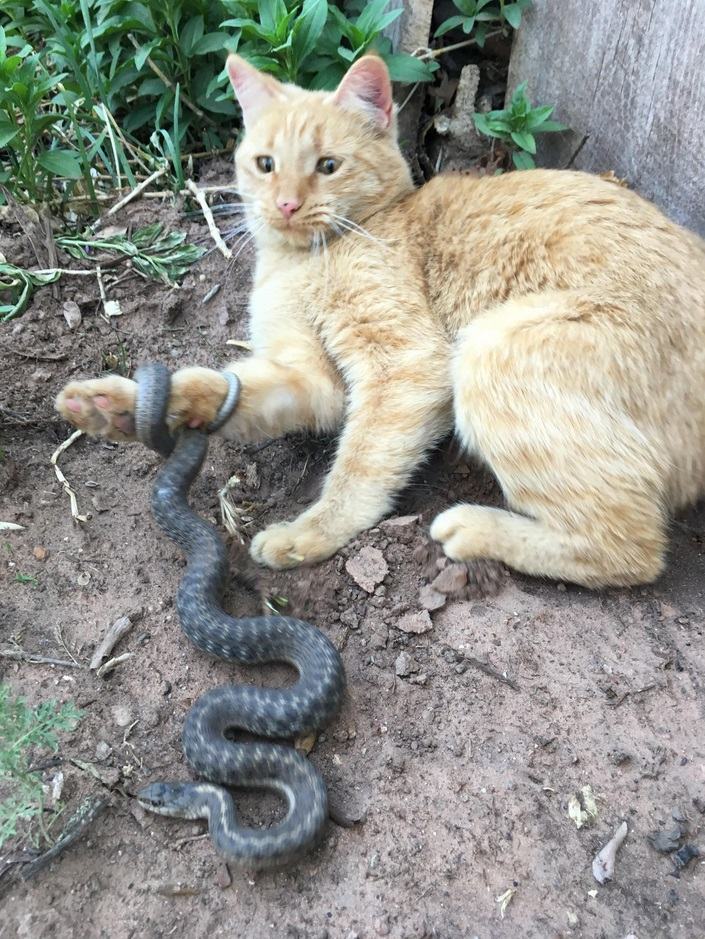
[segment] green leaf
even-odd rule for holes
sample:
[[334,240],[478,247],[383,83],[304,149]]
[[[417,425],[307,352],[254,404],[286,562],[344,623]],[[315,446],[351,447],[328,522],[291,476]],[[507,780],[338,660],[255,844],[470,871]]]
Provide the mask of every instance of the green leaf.
[[465,21],[466,18],[462,16],[455,16],[451,17],[439,26],[434,35],[437,38],[445,34],[455,28],[462,25]]
[[187,22],[180,35],[180,45],[186,55],[191,55],[195,44],[204,36],[204,20],[203,16],[198,15],[193,17]]
[[[355,22],[356,27],[366,36],[382,31],[384,26],[379,24],[383,22],[389,14],[385,12],[389,0],[372,0],[372,3],[366,3],[362,12]],[[399,16],[404,11],[400,6],[397,10],[390,11],[393,15],[390,23]]]
[[511,136],[512,140],[522,149],[532,154],[536,154],[536,142],[534,137],[531,133],[512,131]]
[[512,159],[514,164],[517,169],[522,170],[532,169],[535,168],[535,162],[529,154],[523,151],[517,151],[512,154]]
[[296,58],[298,67],[315,48],[325,26],[328,14],[328,7],[327,0],[305,0],[302,9],[292,29],[292,49]]
[[0,121],[0,148],[5,147],[19,132],[19,127],[8,121]]
[[403,53],[397,53],[384,58],[392,81],[406,83],[413,83],[430,81],[433,76],[433,70],[430,64],[416,57]]
[[533,108],[528,115],[527,125],[528,129],[533,130],[549,118],[555,108],[552,106],[548,105]]
[[143,46],[135,52],[134,61],[135,66],[138,71],[142,69],[147,59],[150,55],[152,51],[159,43],[159,39],[155,39]]
[[517,3],[513,3],[503,6],[502,11],[503,15],[506,20],[515,30],[519,29],[522,16],[521,6]]
[[191,51],[191,55],[203,55],[212,52],[220,51],[224,49],[225,43],[229,37],[228,33],[220,32],[212,32],[204,35],[195,43]]
[[351,50],[341,45],[338,48],[338,52],[341,57],[352,63],[356,57],[356,50]]
[[470,34],[475,24],[475,17],[469,17],[464,21],[462,29],[465,34]]
[[556,121],[545,121],[538,127],[534,129],[534,133],[555,132],[561,132],[569,129],[568,126]]
[[278,22],[287,15],[287,8],[283,0],[261,0],[258,7],[260,22],[264,28],[271,32],[275,32]]
[[81,166],[78,158],[72,151],[55,149],[41,153],[37,158],[39,165],[48,172],[55,175],[72,179],[81,179],[83,174]]

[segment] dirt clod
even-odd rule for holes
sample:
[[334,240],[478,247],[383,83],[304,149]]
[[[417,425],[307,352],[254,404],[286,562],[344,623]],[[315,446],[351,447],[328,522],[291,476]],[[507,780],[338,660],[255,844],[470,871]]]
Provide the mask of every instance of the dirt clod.
[[345,568],[355,582],[368,593],[374,593],[375,587],[383,581],[388,572],[388,565],[381,551],[374,547],[366,546],[346,562]]
[[421,611],[407,614],[399,619],[397,625],[399,629],[406,633],[421,634],[427,632],[432,629],[433,625],[429,612],[426,609]]

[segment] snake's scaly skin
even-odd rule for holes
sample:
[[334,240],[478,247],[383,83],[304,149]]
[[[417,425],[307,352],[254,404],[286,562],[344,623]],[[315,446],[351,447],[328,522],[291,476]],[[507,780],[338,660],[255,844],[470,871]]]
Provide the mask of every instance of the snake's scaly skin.
[[[279,616],[232,618],[218,606],[227,569],[226,550],[215,528],[196,514],[187,503],[187,493],[203,462],[209,441],[202,431],[183,430],[169,459],[157,477],[152,496],[152,512],[161,529],[183,549],[189,563],[179,587],[176,600],[181,627],[194,644],[207,653],[244,664],[283,662],[295,666],[300,678],[293,687],[274,689],[251,686],[227,686],[207,692],[193,705],[184,723],[183,744],[188,763],[210,784],[151,784],[137,795],[144,807],[169,816],[208,818],[211,837],[217,849],[231,861],[253,869],[284,863],[311,845],[321,832],[328,816],[326,787],[317,769],[292,747],[267,742],[241,743],[226,739],[225,730],[239,729],[268,738],[290,738],[317,730],[329,722],[340,707],[345,681],[341,658],[332,643],[316,628],[295,618]],[[240,826],[230,792],[213,784],[273,789],[286,797],[289,808],[285,819],[269,829],[258,829]]]

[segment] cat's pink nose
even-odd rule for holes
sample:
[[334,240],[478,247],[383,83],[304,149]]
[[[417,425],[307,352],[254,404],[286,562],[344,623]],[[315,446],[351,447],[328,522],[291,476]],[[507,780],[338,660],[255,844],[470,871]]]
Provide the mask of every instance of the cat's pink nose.
[[301,207],[301,201],[292,197],[288,197],[286,198],[279,198],[276,200],[276,204],[282,214],[286,219],[290,219],[293,214]]

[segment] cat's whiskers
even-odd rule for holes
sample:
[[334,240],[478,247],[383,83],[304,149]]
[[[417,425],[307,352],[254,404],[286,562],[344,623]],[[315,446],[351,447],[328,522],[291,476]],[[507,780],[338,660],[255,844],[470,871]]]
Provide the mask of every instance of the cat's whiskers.
[[230,263],[234,263],[247,245],[251,242],[262,229],[266,223],[262,220],[260,220],[256,227],[251,230],[248,236],[241,243],[237,251],[234,255]]
[[[389,247],[387,242],[374,236],[368,231],[357,223],[346,217],[335,213],[330,213],[331,217],[337,224],[341,226],[352,234],[357,234],[385,248]],[[336,226],[331,222],[331,226],[336,230]]]
[[329,273],[329,258],[327,242],[324,229],[320,229],[320,235],[322,240],[323,250],[323,262],[324,276],[323,295],[325,301],[328,295]]

